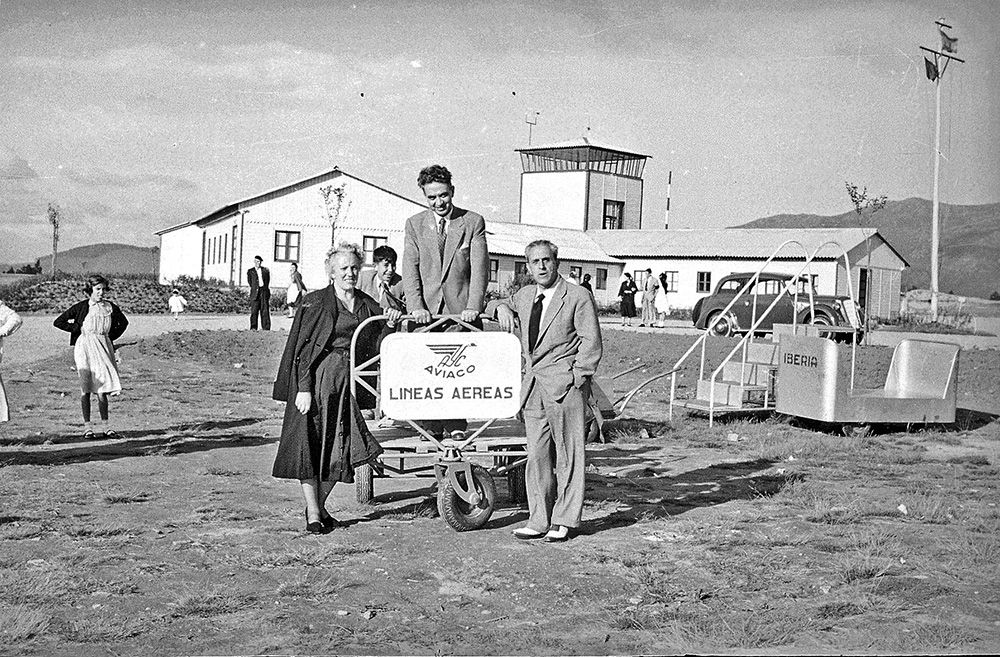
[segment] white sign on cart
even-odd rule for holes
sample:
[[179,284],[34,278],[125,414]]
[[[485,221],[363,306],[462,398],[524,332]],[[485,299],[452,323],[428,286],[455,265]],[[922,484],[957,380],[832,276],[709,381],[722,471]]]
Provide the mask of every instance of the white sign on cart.
[[521,342],[512,334],[497,332],[465,332],[431,333],[391,333],[381,344],[381,410],[389,417],[397,420],[471,418],[506,418],[514,416],[520,408]]

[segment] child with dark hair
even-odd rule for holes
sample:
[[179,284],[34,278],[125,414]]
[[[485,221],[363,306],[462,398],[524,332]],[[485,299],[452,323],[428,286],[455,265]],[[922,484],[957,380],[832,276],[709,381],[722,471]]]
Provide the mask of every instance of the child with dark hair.
[[74,348],[74,358],[81,385],[81,405],[84,423],[84,437],[90,439],[95,437],[91,422],[91,394],[96,395],[104,436],[108,438],[121,437],[109,427],[109,395],[118,395],[122,390],[117,367],[117,361],[113,342],[124,333],[128,325],[128,320],[117,305],[104,298],[110,286],[108,280],[98,274],[88,277],[85,288],[88,298],[72,306],[59,316],[53,323],[55,327],[70,333],[70,343]]

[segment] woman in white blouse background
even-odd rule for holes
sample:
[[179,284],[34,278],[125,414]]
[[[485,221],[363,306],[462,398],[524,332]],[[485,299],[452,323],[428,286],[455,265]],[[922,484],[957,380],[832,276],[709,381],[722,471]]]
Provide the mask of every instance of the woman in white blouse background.
[[[2,299],[0,299],[0,363],[2,363],[3,349],[3,345],[4,339],[14,333],[22,325],[22,320],[18,314],[8,307]],[[0,373],[0,422],[5,422],[9,421],[9,408],[5,389],[3,384],[2,373]]]

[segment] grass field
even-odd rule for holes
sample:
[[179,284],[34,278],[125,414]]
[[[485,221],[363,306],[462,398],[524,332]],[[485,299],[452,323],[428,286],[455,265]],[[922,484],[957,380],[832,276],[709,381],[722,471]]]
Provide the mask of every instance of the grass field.
[[[16,416],[0,437],[0,655],[195,654],[612,654],[705,652],[994,653],[1000,650],[1000,424],[997,420],[1000,351],[963,351],[959,389],[961,413],[955,427],[928,426],[843,437],[834,428],[812,426],[785,418],[729,419],[710,429],[701,417],[666,417],[666,383],[640,392],[626,417],[606,424],[609,442],[588,447],[587,502],[581,534],[562,545],[517,542],[508,533],[526,518],[525,510],[505,503],[483,530],[458,535],[437,517],[429,480],[376,483],[376,504],[357,505],[350,488],[338,488],[331,510],[350,527],[319,538],[305,534],[300,497],[294,485],[269,477],[282,408],[267,397],[283,334],[201,331],[149,338],[123,349],[125,395],[111,406],[124,440],[89,442],[80,440],[75,375],[65,354],[7,379]],[[610,385],[615,394],[673,363],[692,338],[608,331],[604,369],[609,374],[641,362],[646,366]],[[877,379],[890,350],[872,346],[864,351],[864,376]],[[689,369],[681,380],[687,392],[694,386]],[[731,342],[712,342],[716,356]]]

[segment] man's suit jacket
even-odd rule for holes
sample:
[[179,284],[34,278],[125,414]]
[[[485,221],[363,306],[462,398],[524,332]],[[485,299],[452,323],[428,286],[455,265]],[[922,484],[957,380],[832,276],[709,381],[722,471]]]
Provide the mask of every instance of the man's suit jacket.
[[489,259],[486,242],[484,218],[478,214],[455,207],[450,220],[443,258],[438,247],[438,220],[435,214],[429,209],[410,217],[406,222],[402,272],[407,307],[408,311],[427,310],[434,314],[459,314],[467,308],[482,313],[489,274]]
[[259,281],[254,267],[247,269],[247,278],[250,288],[250,299],[257,297],[258,293],[265,297],[270,297],[270,292],[269,288],[270,276],[268,268],[261,266],[261,274],[262,281]]
[[369,296],[378,301],[383,309],[395,309],[406,313],[404,285],[401,278],[398,274],[394,274],[388,287],[388,294],[380,300],[379,287],[380,282],[376,270],[362,272],[358,287]]
[[534,350],[529,350],[528,332],[531,310],[538,288],[534,284],[523,287],[512,298],[513,309],[519,319],[525,370],[522,386],[522,406],[536,384],[542,392],[556,402],[561,401],[572,387],[582,387],[595,373],[603,353],[603,348],[596,306],[593,296],[583,288],[560,279],[548,292],[554,295],[542,317]]

